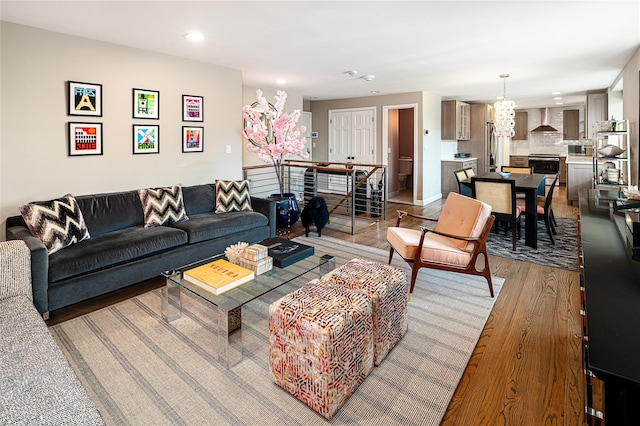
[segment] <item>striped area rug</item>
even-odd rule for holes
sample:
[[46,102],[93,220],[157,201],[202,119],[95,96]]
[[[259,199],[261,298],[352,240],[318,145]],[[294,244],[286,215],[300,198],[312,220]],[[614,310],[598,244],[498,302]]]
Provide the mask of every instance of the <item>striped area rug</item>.
[[[244,360],[228,371],[217,359],[214,309],[195,297],[183,297],[183,316],[169,325],[161,319],[161,288],[112,306],[51,327],[51,331],[107,423],[111,425],[326,425],[439,425],[494,304],[484,279],[445,272],[423,270],[419,275],[412,301],[408,304],[409,332],[381,364],[367,378],[329,423],[272,382],[268,372],[268,305],[295,288],[291,285],[250,303],[243,310]],[[334,254],[338,266],[356,257],[385,262],[389,252],[327,237],[300,237],[299,241],[315,246],[316,252]],[[505,280],[496,277],[493,284],[497,296]],[[295,285],[302,285],[317,275],[313,272]],[[394,264],[408,271],[405,263],[395,259]]]

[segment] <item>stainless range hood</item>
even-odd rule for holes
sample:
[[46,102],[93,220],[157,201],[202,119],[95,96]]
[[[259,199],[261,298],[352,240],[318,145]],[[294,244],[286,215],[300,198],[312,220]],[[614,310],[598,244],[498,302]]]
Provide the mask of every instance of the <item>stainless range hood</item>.
[[531,131],[531,133],[558,133],[558,130],[554,128],[548,124],[548,118],[549,108],[543,108],[540,110],[541,118],[541,125]]

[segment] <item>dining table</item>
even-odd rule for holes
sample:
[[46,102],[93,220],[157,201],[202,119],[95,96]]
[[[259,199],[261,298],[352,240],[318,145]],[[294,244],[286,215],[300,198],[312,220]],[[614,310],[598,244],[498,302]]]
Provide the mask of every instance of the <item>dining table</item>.
[[[546,175],[542,174],[521,174],[513,173],[507,178],[502,178],[498,172],[489,172],[476,175],[482,178],[495,179],[496,181],[511,180],[515,181],[515,188],[516,192],[524,194],[525,202],[525,245],[537,250],[537,222],[538,218],[537,211],[537,196],[545,194],[546,179]],[[471,187],[471,177],[460,181],[460,183]]]

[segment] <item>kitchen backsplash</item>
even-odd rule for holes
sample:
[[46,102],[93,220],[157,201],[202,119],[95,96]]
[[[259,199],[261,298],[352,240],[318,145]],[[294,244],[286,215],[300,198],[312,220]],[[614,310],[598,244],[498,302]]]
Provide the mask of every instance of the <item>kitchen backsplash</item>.
[[[558,130],[558,133],[533,133],[529,132],[541,124],[541,114],[540,109],[530,109],[522,110],[528,112],[528,129],[529,131],[527,140],[511,140],[510,153],[516,155],[539,154],[546,153],[566,155],[568,150],[567,145],[587,144],[587,140],[565,141],[562,139],[563,131],[563,110],[566,108],[549,108],[548,118],[548,124]],[[584,120],[584,108],[573,106],[565,109],[580,109],[580,131],[583,132]]]

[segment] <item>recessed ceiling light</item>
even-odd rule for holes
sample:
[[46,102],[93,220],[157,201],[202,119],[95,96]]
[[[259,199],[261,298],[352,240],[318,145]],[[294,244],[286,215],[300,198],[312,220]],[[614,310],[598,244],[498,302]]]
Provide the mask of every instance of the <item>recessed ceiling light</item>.
[[282,79],[277,79],[276,82],[276,84],[281,85],[282,85],[286,84],[286,80]]
[[562,100],[562,97],[554,97],[554,100]]
[[563,102],[556,102],[556,105],[563,105]]
[[186,34],[185,35],[185,36],[188,40],[193,41],[202,41],[204,40],[204,36],[201,33],[197,32],[190,32]]
[[347,74],[353,77],[357,76],[358,75],[358,71],[356,70],[351,70],[347,72]]
[[562,93],[560,92],[553,92],[550,94],[555,95],[559,95]]
[[365,76],[360,77],[364,80],[368,82],[373,80],[376,77],[373,75],[363,75]]
[[376,90],[372,91],[370,91],[370,94],[379,94],[380,92]]

